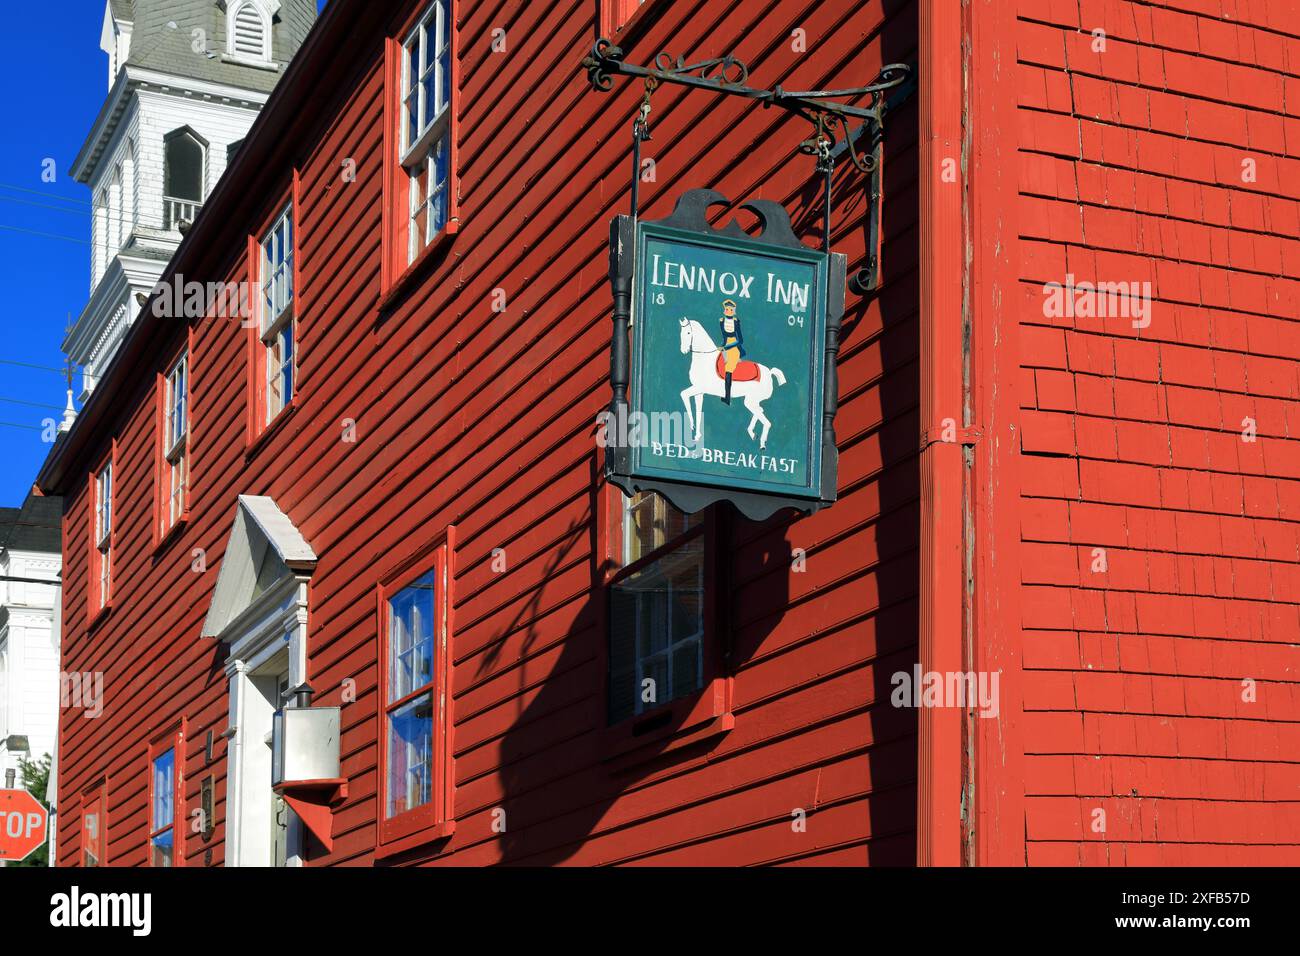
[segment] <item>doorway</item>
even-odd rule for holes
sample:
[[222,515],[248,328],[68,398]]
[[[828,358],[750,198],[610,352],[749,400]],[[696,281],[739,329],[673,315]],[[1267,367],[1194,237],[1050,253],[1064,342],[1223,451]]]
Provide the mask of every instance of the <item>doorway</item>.
[[290,684],[288,649],[283,648],[268,659],[240,675],[243,684],[238,703],[237,728],[237,774],[238,858],[236,866],[288,866],[293,860],[296,852],[290,847],[294,817],[283,798],[272,790],[273,716],[287,701]]

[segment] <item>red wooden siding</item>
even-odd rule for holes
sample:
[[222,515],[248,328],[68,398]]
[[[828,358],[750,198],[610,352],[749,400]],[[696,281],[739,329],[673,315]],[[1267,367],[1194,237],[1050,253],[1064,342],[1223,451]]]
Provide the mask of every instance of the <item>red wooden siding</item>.
[[[1018,0],[1015,38],[1018,105],[1019,339],[1022,453],[1019,459],[1023,649],[1025,859],[1032,864],[1295,864],[1300,861],[1300,688],[1300,614],[1300,390],[1300,285],[1291,276],[1300,241],[1300,11],[1294,3],[1181,0],[1155,5],[1127,0]],[[1080,281],[1150,281],[1154,303],[1150,326],[1135,330],[1128,319],[1045,317],[1044,283],[1066,281],[1067,272]],[[1245,417],[1258,423],[1254,442],[1242,440]],[[1246,678],[1255,680],[1256,701],[1242,700]],[[1094,570],[1094,549],[1104,549],[1106,571]],[[1096,29],[1105,31],[1106,51],[1093,51]],[[1254,161],[1257,178],[1242,177],[1245,160]],[[1093,829],[1098,809],[1105,812],[1104,832]]]
[[[887,138],[884,294],[868,305],[850,294],[840,359],[840,500],[832,509],[797,520],[723,522],[733,730],[686,747],[665,738],[613,759],[604,748],[603,606],[599,587],[608,557],[599,512],[610,504],[592,431],[608,396],[607,220],[628,207],[630,123],[642,87],[619,81],[613,94],[593,94],[579,65],[594,39],[595,4],[458,3],[460,110],[457,122],[460,231],[379,309],[383,288],[385,41],[419,4],[377,5],[335,0],[354,21],[327,77],[311,77],[313,106],[282,128],[253,131],[276,139],[275,162],[250,170],[224,209],[204,208],[204,248],[186,253],[208,271],[186,279],[246,278],[251,232],[280,208],[297,169],[298,369],[295,405],[248,445],[248,347],[237,320],[195,322],[191,356],[191,484],[189,522],[154,550],[155,374],[186,338],[179,322],[151,366],[112,397],[116,413],[114,599],[110,613],[87,627],[87,552],[71,545],[65,559],[64,670],[104,672],[104,717],[63,711],[60,760],[61,806],[99,776],[106,778],[108,862],[141,866],[147,857],[148,742],[183,716],[186,728],[176,824],[187,826],[204,776],[216,775],[214,836],[185,833],[186,865],[223,862],[227,694],[220,646],[199,636],[239,494],[271,495],[321,558],[310,582],[309,673],[319,704],[343,706],[342,764],[350,795],[335,815],[333,853],[315,852],[308,864],[372,864],[377,843],[377,586],[454,524],[450,681],[454,835],[384,863],[910,863],[916,855],[916,714],[889,706],[890,676],[916,660],[919,499],[915,105],[892,115]],[[915,60],[914,5],[843,0],[750,4],[674,3],[640,13],[620,41],[638,62],[666,49],[702,59],[732,52],[749,63],[753,83],[803,89],[867,84],[884,63]],[[820,181],[796,147],[811,128],[777,109],[664,87],[655,94],[651,124],[657,181],[642,183],[643,215],[663,217],[681,190],[709,185],[736,200],[759,196],[784,202],[810,245],[820,234]],[[840,170],[833,241],[858,267],[864,246],[862,178]],[[89,541],[87,487],[68,488],[66,542]],[[80,817],[60,815],[60,859],[74,860]],[[492,53],[491,32],[506,30],[507,53]],[[791,573],[793,548],[806,552],[806,572]],[[809,813],[806,833],[790,826],[796,808]],[[492,571],[493,549],[505,549],[507,571]],[[806,53],[791,49],[795,29],[806,31]],[[496,808],[506,811],[506,832],[492,829]],[[505,292],[506,311],[492,311],[495,289]]]

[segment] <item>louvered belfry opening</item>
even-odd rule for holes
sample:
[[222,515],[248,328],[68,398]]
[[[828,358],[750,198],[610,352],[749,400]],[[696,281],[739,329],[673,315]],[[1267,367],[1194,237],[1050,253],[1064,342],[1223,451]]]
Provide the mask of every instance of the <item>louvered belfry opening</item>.
[[244,3],[236,12],[233,24],[233,51],[235,55],[245,58],[263,60],[268,58],[267,30],[261,14],[253,3]]

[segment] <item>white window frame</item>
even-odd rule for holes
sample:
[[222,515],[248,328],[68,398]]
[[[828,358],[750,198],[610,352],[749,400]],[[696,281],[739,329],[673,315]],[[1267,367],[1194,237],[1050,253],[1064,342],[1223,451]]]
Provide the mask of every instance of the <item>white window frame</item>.
[[261,241],[260,302],[261,315],[260,334],[264,355],[264,424],[268,424],[291,402],[296,389],[296,290],[294,286],[294,259],[296,252],[296,238],[293,220],[293,205],[291,200]]
[[174,527],[185,511],[185,496],[188,479],[189,392],[188,355],[187,349],[167,373],[164,400],[164,465],[167,481],[167,506],[164,514],[166,522],[165,531]]
[[[438,733],[436,727],[438,704],[438,654],[445,653],[445,596],[446,580],[438,581],[437,576],[442,564],[435,560],[434,566],[387,597],[385,613],[388,624],[384,659],[388,668],[387,699],[381,702],[384,714],[384,738],[379,745],[389,748],[386,764],[386,779],[382,783],[382,819],[391,819],[403,813],[435,802],[437,785],[434,748]],[[412,744],[407,743],[406,771],[401,790],[408,798],[403,810],[395,811],[393,807],[398,791],[393,779],[393,729],[395,716],[426,700],[430,703],[432,717],[429,736],[421,738],[422,747],[416,760],[410,757]],[[398,601],[410,599],[413,615],[417,620],[420,609],[414,596],[407,597],[409,592],[419,593],[429,591],[432,614],[428,621],[428,636],[426,641],[417,641],[413,632],[404,627],[405,620],[399,612]],[[400,679],[402,659],[408,656],[413,666],[422,645],[426,645],[428,680],[418,681],[413,667],[408,685],[403,686]],[[409,802],[412,775],[422,778],[429,795],[418,803]],[[404,636],[410,638],[410,647],[399,651]]]
[[[173,231],[178,229],[178,223],[186,217],[181,212],[196,216],[206,202],[211,144],[189,125],[183,125],[168,132],[164,137],[163,160],[163,227]],[[200,148],[200,163],[198,197],[193,199],[171,195],[167,192],[167,180],[172,168],[167,149],[173,141],[188,137]],[[194,207],[190,211],[183,207]]]
[[109,601],[111,584],[112,516],[112,474],[113,464],[110,460],[96,475],[95,522],[95,540],[96,548],[99,553],[99,607],[105,607]]
[[[403,42],[401,69],[401,163],[408,177],[408,241],[407,264],[411,264],[446,226],[450,205],[451,98],[451,19],[450,0],[435,0]],[[435,103],[429,105],[427,83],[431,78]],[[431,38],[433,42],[433,56],[429,53]],[[410,119],[415,114],[414,130]]]

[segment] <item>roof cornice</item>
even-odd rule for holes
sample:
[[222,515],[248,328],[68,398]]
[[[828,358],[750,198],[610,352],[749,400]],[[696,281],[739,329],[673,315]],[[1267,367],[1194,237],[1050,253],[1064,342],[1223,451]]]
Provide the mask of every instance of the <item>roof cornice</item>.
[[125,109],[131,84],[127,69],[124,67],[119,73],[71,168],[71,175],[79,182],[88,185],[94,168],[90,161],[92,154],[97,158],[102,149],[101,143],[114,131],[122,113]]

